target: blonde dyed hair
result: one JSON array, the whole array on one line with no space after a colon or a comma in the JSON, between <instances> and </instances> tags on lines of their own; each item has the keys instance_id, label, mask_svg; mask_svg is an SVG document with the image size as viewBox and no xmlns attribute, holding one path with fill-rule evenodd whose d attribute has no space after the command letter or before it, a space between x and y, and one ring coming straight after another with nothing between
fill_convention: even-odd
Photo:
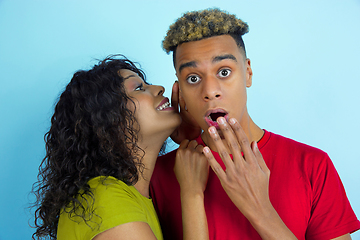
<instances>
[{"instance_id":1,"label":"blonde dyed hair","mask_svg":"<svg viewBox=\"0 0 360 240\"><path fill-rule=\"evenodd\" d=\"M171 25L162 43L162 48L168 53L177 49L175 48L182 43L187 42L195 41L215 36L228 34L234 37L238 44L238 38L242 42L241 36L248 32L249 28L247 24L240 19L236 18L235 14L230 14L216 8L212 9L207 9L200 11L186 12ZM242 46L244 49L243 43Z\"/></svg>"}]
</instances>

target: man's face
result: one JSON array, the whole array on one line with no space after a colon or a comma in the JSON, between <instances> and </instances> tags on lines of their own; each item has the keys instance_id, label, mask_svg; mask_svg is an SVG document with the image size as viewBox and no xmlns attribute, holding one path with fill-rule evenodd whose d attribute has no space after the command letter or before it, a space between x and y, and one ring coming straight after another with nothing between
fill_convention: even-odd
<instances>
[{"instance_id":1,"label":"man's face","mask_svg":"<svg viewBox=\"0 0 360 240\"><path fill-rule=\"evenodd\" d=\"M238 47L234 39L229 35L222 35L197 41L184 43L178 46L176 50L175 67L180 86L180 92L186 103L187 110L195 119L206 134L209 126L214 126L218 128L216 121L217 117L224 116L227 120L230 116L236 118L242 125L247 123L248 115L246 105L247 98L246 91L246 87L250 87L252 83L252 72L249 59L245 59L242 52Z\"/></svg>"}]
</instances>

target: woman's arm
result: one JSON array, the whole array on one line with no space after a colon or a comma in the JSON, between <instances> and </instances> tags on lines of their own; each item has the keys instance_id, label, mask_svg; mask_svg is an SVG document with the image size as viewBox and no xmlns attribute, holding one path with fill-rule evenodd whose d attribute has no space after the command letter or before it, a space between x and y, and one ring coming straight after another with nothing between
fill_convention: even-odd
<instances>
[{"instance_id":1,"label":"woman's arm","mask_svg":"<svg viewBox=\"0 0 360 240\"><path fill-rule=\"evenodd\" d=\"M131 222L123 224L122 224L107 230L101 233L100 233L93 238L93 240L148 240L157 240L149 225L147 223L143 222Z\"/></svg>"},{"instance_id":2,"label":"woman's arm","mask_svg":"<svg viewBox=\"0 0 360 240\"><path fill-rule=\"evenodd\" d=\"M347 234L346 234L342 236L332 239L334 240L351 240L352 239L349 233Z\"/></svg>"},{"instance_id":3,"label":"woman's arm","mask_svg":"<svg viewBox=\"0 0 360 240\"><path fill-rule=\"evenodd\" d=\"M183 240L209 240L207 221L204 205L204 192L208 178L209 166L205 156L202 154L203 146L197 144L195 140L191 141L185 140L181 143L177 152L174 170L181 189L180 191L182 212L183 230ZM120 225L105 231L97 235L93 240L109 240L107 239L117 240L128 239L133 240L157 240L149 225L144 222L132 222Z\"/></svg>"},{"instance_id":4,"label":"woman's arm","mask_svg":"<svg viewBox=\"0 0 360 240\"><path fill-rule=\"evenodd\" d=\"M180 145L177 151L175 166L174 171L180 186L180 191L182 212L183 234L183 239L186 240L194 239L199 240L209 240L207 221L204 205L204 189L205 191L209 170L209 166L205 157L202 153L203 147L194 140L190 142L188 140L184 140Z\"/></svg>"}]
</instances>

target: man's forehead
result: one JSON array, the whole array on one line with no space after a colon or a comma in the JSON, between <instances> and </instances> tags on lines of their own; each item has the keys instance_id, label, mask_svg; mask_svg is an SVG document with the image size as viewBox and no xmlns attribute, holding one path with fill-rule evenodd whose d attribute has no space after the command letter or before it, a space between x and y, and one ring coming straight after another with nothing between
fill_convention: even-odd
<instances>
[{"instance_id":1,"label":"man's forehead","mask_svg":"<svg viewBox=\"0 0 360 240\"><path fill-rule=\"evenodd\" d=\"M181 70L185 67L180 68L184 63L186 67L194 67L201 62L206 61L214 63L222 60L227 59L238 61L240 51L234 39L229 35L223 35L219 36L203 39L198 41L182 43L177 47L175 55L176 67L177 71Z\"/></svg>"},{"instance_id":2,"label":"man's forehead","mask_svg":"<svg viewBox=\"0 0 360 240\"><path fill-rule=\"evenodd\" d=\"M238 60L234 55L229 53L224 53L226 54L220 54L209 57L208 61L212 63L213 64L215 64L224 60L230 60L236 62L238 62ZM179 73L185 68L189 67L192 68L196 68L200 62L201 61L195 60L191 60L193 61L179 61L179 65L178 69L177 69Z\"/></svg>"}]
</instances>

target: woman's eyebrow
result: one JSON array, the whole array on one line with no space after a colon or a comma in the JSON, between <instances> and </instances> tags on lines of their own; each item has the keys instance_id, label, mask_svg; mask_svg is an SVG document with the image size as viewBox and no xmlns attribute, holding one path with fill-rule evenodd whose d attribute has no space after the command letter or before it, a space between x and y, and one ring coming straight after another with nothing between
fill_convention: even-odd
<instances>
[{"instance_id":1,"label":"woman's eyebrow","mask_svg":"<svg viewBox=\"0 0 360 240\"><path fill-rule=\"evenodd\" d=\"M137 77L135 75L131 74L132 75L128 75L128 76L123 78L123 80L129 79L131 77Z\"/></svg>"}]
</instances>

